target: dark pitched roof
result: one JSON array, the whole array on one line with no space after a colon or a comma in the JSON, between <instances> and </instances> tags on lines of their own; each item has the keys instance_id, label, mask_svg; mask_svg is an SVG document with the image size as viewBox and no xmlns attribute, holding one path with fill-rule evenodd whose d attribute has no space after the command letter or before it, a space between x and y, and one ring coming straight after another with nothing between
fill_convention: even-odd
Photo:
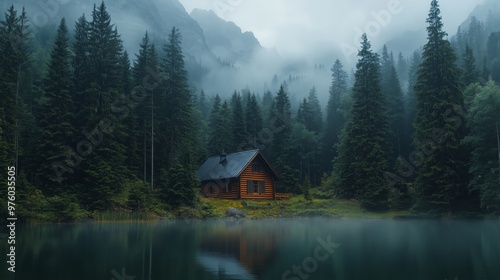
<instances>
[{"instance_id":1,"label":"dark pitched roof","mask_svg":"<svg viewBox=\"0 0 500 280\"><path fill-rule=\"evenodd\" d=\"M229 154L226 155L226 160L221 163L220 161L221 157L220 155L209 157L198 170L196 174L200 181L205 181L225 179L238 177L244 169L256 156L260 154L269 165L270 168L277 178L279 177L272 167L262 155L258 149L254 149L256 150L252 150Z\"/></svg>"}]
</instances>

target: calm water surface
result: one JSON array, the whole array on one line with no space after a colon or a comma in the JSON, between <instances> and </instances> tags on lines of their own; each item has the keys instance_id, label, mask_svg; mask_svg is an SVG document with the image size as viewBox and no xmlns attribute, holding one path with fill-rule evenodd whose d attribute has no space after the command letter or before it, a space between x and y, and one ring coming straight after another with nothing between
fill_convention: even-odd
<instances>
[{"instance_id":1,"label":"calm water surface","mask_svg":"<svg viewBox=\"0 0 500 280\"><path fill-rule=\"evenodd\" d=\"M353 220L292 219L288 220L202 221L168 221L145 223L97 223L62 225L40 225L18 228L16 274L6 272L6 239L0 239L2 248L0 279L81 280L101 279L106 280L142 280L266 279L310 280L335 279L426 279L447 279L452 280L489 279L500 280L500 221Z\"/></svg>"}]
</instances>

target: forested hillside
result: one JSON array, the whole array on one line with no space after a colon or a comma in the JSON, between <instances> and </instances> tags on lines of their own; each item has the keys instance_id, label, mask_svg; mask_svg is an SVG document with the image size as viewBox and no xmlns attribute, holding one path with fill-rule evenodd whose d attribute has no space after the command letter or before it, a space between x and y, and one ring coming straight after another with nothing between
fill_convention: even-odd
<instances>
[{"instance_id":1,"label":"forested hillside","mask_svg":"<svg viewBox=\"0 0 500 280\"><path fill-rule=\"evenodd\" d=\"M120 27L114 24L103 1L73 23L62 18L49 48L44 47L33 33L25 10L6 9L0 23L0 167L0 185L6 190L8 166L15 166L17 171L17 211L22 219L40 221L71 221L85 219L106 211L151 213L162 216L182 209L199 208L199 185L194 172L207 156L258 148L269 158L281 175L278 192L311 195L311 188L319 189L324 196L358 200L367 210L410 209L420 216L500 215L500 29L495 29L492 19L485 23L474 17L467 32L460 30L450 41L444 30L438 2L433 0L427 20L427 44L408 60L384 47L380 55L374 52L368 37L363 34L352 86L347 72L339 58L331 67L331 83L327 103L322 104L320 96L326 94L313 87L298 101L289 86L297 78L290 76L284 82L274 78L277 91L227 88L226 92L212 95L191 86L182 46L182 31L174 27L164 33L164 44L155 44L145 29L138 53L128 53L120 36ZM0 192L1 214L6 216L6 191Z\"/></svg>"}]
</instances>

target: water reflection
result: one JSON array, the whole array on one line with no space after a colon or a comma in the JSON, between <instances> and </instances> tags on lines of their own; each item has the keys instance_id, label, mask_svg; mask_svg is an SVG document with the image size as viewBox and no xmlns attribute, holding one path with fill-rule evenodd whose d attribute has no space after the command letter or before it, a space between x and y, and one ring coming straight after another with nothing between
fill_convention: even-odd
<instances>
[{"instance_id":1,"label":"water reflection","mask_svg":"<svg viewBox=\"0 0 500 280\"><path fill-rule=\"evenodd\" d=\"M91 279L118 280L153 280L280 279L290 280L375 279L450 279L464 280L481 279L500 280L500 221L409 221L387 220L325 220L303 219L299 220L191 221L166 221L150 223L119 223L56 225L39 225L20 227L17 232L16 249L16 274L7 273L6 262L7 243L5 239L0 240L0 261L1 265L0 279L33 280L87 280ZM329 240L341 246L327 254L325 250L320 252L321 258L314 262L318 239Z\"/></svg>"},{"instance_id":2,"label":"water reflection","mask_svg":"<svg viewBox=\"0 0 500 280\"><path fill-rule=\"evenodd\" d=\"M242 221L227 221L225 227L220 227L203 237L201 241L200 249L197 256L197 261L201 267L220 279L225 279L228 277L232 279L260 279L268 267L272 264L275 253L276 241L278 238L276 231L268 231L257 228L253 228L253 230L246 230Z\"/></svg>"}]
</instances>

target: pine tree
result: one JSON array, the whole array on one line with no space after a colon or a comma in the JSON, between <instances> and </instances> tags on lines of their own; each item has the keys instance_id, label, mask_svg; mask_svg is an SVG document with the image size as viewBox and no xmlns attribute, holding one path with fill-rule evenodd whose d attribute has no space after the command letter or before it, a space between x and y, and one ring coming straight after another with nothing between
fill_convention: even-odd
<instances>
[{"instance_id":1,"label":"pine tree","mask_svg":"<svg viewBox=\"0 0 500 280\"><path fill-rule=\"evenodd\" d=\"M466 142L472 144L473 148L470 170L472 177L470 184L470 188L480 192L480 199L481 207L492 213L500 214L500 190L498 186L500 185L500 87L496 86L491 79L485 86L480 88L472 103L470 114L470 134L466 138Z\"/></svg>"},{"instance_id":2,"label":"pine tree","mask_svg":"<svg viewBox=\"0 0 500 280\"><path fill-rule=\"evenodd\" d=\"M74 131L71 122L72 118L73 106L71 97L72 83L72 73L70 65L71 60L68 40L68 31L64 19L62 19L58 28L57 35L51 55L51 59L49 64L48 73L45 83L45 102L38 118L41 136L38 153L39 159L39 168L37 171L37 180L43 190L49 196L58 195L71 191L68 187L68 182L67 177L58 176L64 171L57 169L66 167L57 165L66 161L64 160L71 155L68 147L72 146L73 135Z\"/></svg>"},{"instance_id":3,"label":"pine tree","mask_svg":"<svg viewBox=\"0 0 500 280\"><path fill-rule=\"evenodd\" d=\"M417 114L415 124L416 131L414 141L414 145L420 152L418 172L415 184L417 201L415 207L417 211L436 213L457 210L457 206L466 195L467 176L465 164L466 156L463 148L460 144L465 134L465 121L462 116L464 102L460 84L460 71L455 64L456 57L450 44L445 38L446 34L443 30L439 6L437 0L433 0L427 21L428 41L424 48L421 65L418 72L418 77L415 89L417 100Z\"/></svg>"},{"instance_id":4,"label":"pine tree","mask_svg":"<svg viewBox=\"0 0 500 280\"><path fill-rule=\"evenodd\" d=\"M328 104L326 110L326 119L324 131L323 146L324 166L328 166L327 170L331 170L332 161L337 155L338 144L340 139L341 132L344 126L345 120L341 110L341 95L347 91L347 73L343 68L342 63L337 58L331 70L332 72L332 83L330 88Z\"/></svg>"},{"instance_id":5,"label":"pine tree","mask_svg":"<svg viewBox=\"0 0 500 280\"><path fill-rule=\"evenodd\" d=\"M226 152L234 152L239 151L240 147L246 142L246 136L247 136L245 124L245 113L243 109L242 96L236 92L234 92L231 98L231 121L230 125L232 142L231 148Z\"/></svg>"},{"instance_id":6,"label":"pine tree","mask_svg":"<svg viewBox=\"0 0 500 280\"><path fill-rule=\"evenodd\" d=\"M466 87L471 84L479 81L479 72L476 67L476 64L474 55L472 49L468 46L470 45L466 44L465 49L465 51L463 55L463 74L462 79L463 83Z\"/></svg>"},{"instance_id":7,"label":"pine tree","mask_svg":"<svg viewBox=\"0 0 500 280\"><path fill-rule=\"evenodd\" d=\"M362 47L358 54L359 58L355 75L355 82L353 92L354 103L349 116L339 149L339 156L337 162L335 189L336 193L342 197L360 199L365 207L369 209L382 209L387 208L388 190L384 175L389 169L389 151L390 147L388 121L385 105L385 99L380 89L379 76L379 60L378 55L372 52L370 43L364 33L362 37Z\"/></svg>"},{"instance_id":8,"label":"pine tree","mask_svg":"<svg viewBox=\"0 0 500 280\"><path fill-rule=\"evenodd\" d=\"M0 107L3 111L5 120L2 128L4 137L3 143L7 143L8 163L17 167L19 154L20 135L22 132L22 125L21 121L25 108L21 93L23 69L26 69L29 64L28 29L28 21L26 12L24 8L19 16L12 4L5 14L5 19L0 22L0 52L2 55L2 62L0 65L0 100L2 100Z\"/></svg>"},{"instance_id":9,"label":"pine tree","mask_svg":"<svg viewBox=\"0 0 500 280\"><path fill-rule=\"evenodd\" d=\"M264 120L266 120L270 119L271 113L271 109L273 105L274 99L274 97L271 91L265 91L263 97L262 96L262 101L260 104L260 106L262 110L262 116Z\"/></svg>"},{"instance_id":10,"label":"pine tree","mask_svg":"<svg viewBox=\"0 0 500 280\"><path fill-rule=\"evenodd\" d=\"M405 129L404 114L405 112L403 96L399 79L394 64L393 55L388 53L387 47L384 44L381 65L381 89L386 99L388 114L389 126L391 130L391 135L390 139L392 148L391 166L395 163L397 157L408 152L409 146L405 138Z\"/></svg>"},{"instance_id":11,"label":"pine tree","mask_svg":"<svg viewBox=\"0 0 500 280\"><path fill-rule=\"evenodd\" d=\"M212 108L209 119L208 131L209 135L207 146L208 153L211 155L215 155L221 153L223 148L221 144L219 139L220 135L216 134L222 120L220 118L220 113L222 101L218 93L214 98L212 104Z\"/></svg>"},{"instance_id":12,"label":"pine tree","mask_svg":"<svg viewBox=\"0 0 500 280\"><path fill-rule=\"evenodd\" d=\"M290 109L291 107L289 98L284 86L285 85L281 85L272 105L270 118L269 120L270 128L273 134L270 152L271 158L281 175L282 180L278 183L278 190L282 192L293 193L299 193L298 178L298 171L291 166L291 159L293 153L291 149L291 136L292 130L291 113Z\"/></svg>"},{"instance_id":13,"label":"pine tree","mask_svg":"<svg viewBox=\"0 0 500 280\"><path fill-rule=\"evenodd\" d=\"M138 125L133 109L135 108L136 104L132 103L131 110L125 113L123 122L128 135L124 143L127 151L127 158L126 160L128 171L129 169L135 178L140 176L141 155L139 151L142 141L137 135ZM121 81L121 93L137 103L134 99L135 96L132 91L133 87L131 72L131 68L129 56L127 51L124 51L120 59Z\"/></svg>"},{"instance_id":14,"label":"pine tree","mask_svg":"<svg viewBox=\"0 0 500 280\"><path fill-rule=\"evenodd\" d=\"M152 106L159 103L159 82L157 74L158 72L158 62L155 49L149 38L148 32L146 32L141 42L139 52L136 56L131 73L132 77L132 82L136 95L140 97L137 104L132 110L132 120L136 128L131 131L130 137L134 137L138 147L137 152L138 161L137 164L139 171L139 175L145 183L151 175L151 167L152 131L152 125L156 119L152 121L154 110L152 110ZM154 97L156 102L152 102L152 97Z\"/></svg>"},{"instance_id":15,"label":"pine tree","mask_svg":"<svg viewBox=\"0 0 500 280\"><path fill-rule=\"evenodd\" d=\"M408 80L408 76L409 70L407 59L405 58L401 52L398 55L397 67L396 65L395 65L397 72L397 74L400 80L401 84L405 84Z\"/></svg>"},{"instance_id":16,"label":"pine tree","mask_svg":"<svg viewBox=\"0 0 500 280\"><path fill-rule=\"evenodd\" d=\"M204 91L205 90L201 90L198 100L198 109L200 110L201 116L203 120L207 120L209 116L210 112L210 109L206 95Z\"/></svg>"},{"instance_id":17,"label":"pine tree","mask_svg":"<svg viewBox=\"0 0 500 280\"><path fill-rule=\"evenodd\" d=\"M418 72L420 65L422 60L421 55L417 50L413 54L408 76L409 77L408 82L408 86L405 105L406 111L406 134L408 139L413 139L415 131L414 126L416 115L416 103L417 103L415 90L415 86L417 82ZM409 155L405 154L405 158Z\"/></svg>"},{"instance_id":18,"label":"pine tree","mask_svg":"<svg viewBox=\"0 0 500 280\"><path fill-rule=\"evenodd\" d=\"M86 85L82 85L83 104L75 104L79 110L77 117L86 121L81 124L83 129L78 131L77 152L84 145L86 156L81 165L81 196L85 205L93 209L105 210L118 205L114 198L123 191L125 181L130 175L125 163L126 157L125 141L126 137L124 126L119 114L114 111L114 104L123 98L122 88L123 82L120 64L123 54L121 41L108 13L105 6L102 2L99 7L95 6L92 13L92 20L88 25L88 43L83 46L83 53L88 56L79 58L87 63L88 68L84 70L86 76L82 78L90 82Z\"/></svg>"},{"instance_id":19,"label":"pine tree","mask_svg":"<svg viewBox=\"0 0 500 280\"><path fill-rule=\"evenodd\" d=\"M252 94L247 97L245 112L245 123L247 135L246 140L247 138L246 144L248 149L254 149L258 147L257 139L263 135L258 135L262 132L263 126L263 119L260 107L257 100L255 94Z\"/></svg>"},{"instance_id":20,"label":"pine tree","mask_svg":"<svg viewBox=\"0 0 500 280\"><path fill-rule=\"evenodd\" d=\"M311 112L310 113L310 108L308 103L307 98L304 98L302 102L300 104L297 113L296 121L301 124L305 126L304 127L306 126L308 120L310 120Z\"/></svg>"},{"instance_id":21,"label":"pine tree","mask_svg":"<svg viewBox=\"0 0 500 280\"><path fill-rule=\"evenodd\" d=\"M74 105L75 115L72 119L73 126L76 132L80 133L84 130L88 120L85 118L91 113L87 112L89 100L85 92L90 83L90 78L89 73L90 69L89 46L89 39L90 23L86 20L85 15L82 15L75 24L73 50L74 54L72 63L73 71L74 71L73 78L74 92L72 96ZM81 136L79 134L75 134L75 143L81 140ZM75 177L78 181L79 175L78 170L75 170L76 175Z\"/></svg>"},{"instance_id":22,"label":"pine tree","mask_svg":"<svg viewBox=\"0 0 500 280\"><path fill-rule=\"evenodd\" d=\"M307 129L314 132L318 134L321 133L323 125L323 117L320 103L317 96L316 89L314 86L310 91L309 94L307 101L308 106L311 114L310 118L308 121L308 125L306 125Z\"/></svg>"},{"instance_id":23,"label":"pine tree","mask_svg":"<svg viewBox=\"0 0 500 280\"><path fill-rule=\"evenodd\" d=\"M308 98L304 98L302 102L299 107L297 114L297 122L303 124L306 129L313 132L317 134L321 133L323 123L321 110L321 106L317 97L316 93L316 89L313 87L310 92Z\"/></svg>"},{"instance_id":24,"label":"pine tree","mask_svg":"<svg viewBox=\"0 0 500 280\"><path fill-rule=\"evenodd\" d=\"M195 193L193 188L198 185L194 178L195 168L195 155L196 151L195 144L198 138L197 134L199 130L196 124L196 115L192 97L192 93L189 87L187 72L185 68L184 56L182 50L181 34L177 28L173 27L169 35L167 43L163 46L166 56L163 60L162 69L164 76L162 87L162 91L158 107L159 113L158 129L154 131L159 135L155 139L155 147L158 147L158 152L155 158L158 159L156 165L163 177L172 168L176 169L178 173L187 178L183 182L187 185L182 188L183 196L175 204L192 204ZM168 175L167 178L160 178L160 181L165 182L160 186L167 201L172 201L170 197L177 197L176 182L169 180Z\"/></svg>"}]
</instances>

